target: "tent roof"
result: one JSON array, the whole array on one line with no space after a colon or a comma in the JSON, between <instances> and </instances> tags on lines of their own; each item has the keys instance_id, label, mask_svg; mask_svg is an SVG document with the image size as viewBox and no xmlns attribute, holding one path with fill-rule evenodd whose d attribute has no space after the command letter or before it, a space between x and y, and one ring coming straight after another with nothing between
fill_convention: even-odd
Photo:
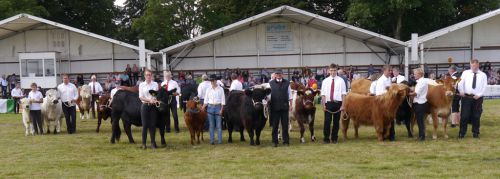
<instances>
[{"instance_id":1,"label":"tent roof","mask_svg":"<svg viewBox=\"0 0 500 179\"><path fill-rule=\"evenodd\" d=\"M498 15L500 14L500 9L495 9L497 10L491 11L489 12L481 15L461 22L444 28L438 30L419 37L419 43L422 43L436 38L441 36L452 32L468 26L485 20ZM411 40L406 42L409 44L410 45Z\"/></svg>"},{"instance_id":2,"label":"tent roof","mask_svg":"<svg viewBox=\"0 0 500 179\"><path fill-rule=\"evenodd\" d=\"M133 45L113 39L82 30L55 22L38 17L27 14L20 14L0 21L0 39L3 39L19 33L25 31L33 29L45 24L54 26L84 35L90 36L95 38L119 45L136 50L140 50L138 46ZM145 51L151 52L149 49Z\"/></svg>"},{"instance_id":3,"label":"tent roof","mask_svg":"<svg viewBox=\"0 0 500 179\"><path fill-rule=\"evenodd\" d=\"M344 23L337 21L315 14L288 6L281 6L254 16L223 27L204 34L161 50L161 52L164 52L168 54L173 54L183 50L183 49L205 43L229 33L238 31L253 25L260 23L277 16L285 18L292 21L313 26L326 31L341 35L385 48L391 48L402 47L406 45L406 43L399 40L366 30Z\"/></svg>"}]
</instances>

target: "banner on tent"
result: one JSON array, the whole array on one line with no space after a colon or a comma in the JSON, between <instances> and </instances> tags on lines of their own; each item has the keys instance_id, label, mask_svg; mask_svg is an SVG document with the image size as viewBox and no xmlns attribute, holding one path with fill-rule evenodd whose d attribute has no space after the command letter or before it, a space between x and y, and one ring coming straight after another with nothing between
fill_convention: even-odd
<instances>
[{"instance_id":1,"label":"banner on tent","mask_svg":"<svg viewBox=\"0 0 500 179\"><path fill-rule=\"evenodd\" d=\"M266 51L292 51L293 49L293 35L291 25L291 23L270 23L266 24Z\"/></svg>"}]
</instances>

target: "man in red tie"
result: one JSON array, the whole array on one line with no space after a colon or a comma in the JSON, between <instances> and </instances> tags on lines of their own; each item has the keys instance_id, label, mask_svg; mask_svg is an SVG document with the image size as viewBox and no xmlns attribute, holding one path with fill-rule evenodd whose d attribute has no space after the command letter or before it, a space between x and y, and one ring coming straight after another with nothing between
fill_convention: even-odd
<instances>
[{"instance_id":1,"label":"man in red tie","mask_svg":"<svg viewBox=\"0 0 500 179\"><path fill-rule=\"evenodd\" d=\"M336 64L331 64L328 69L330 76L322 81L321 92L322 105L325 112L324 117L324 138L323 143L327 144L331 142L337 144L339 127L340 111L343 110L342 102L346 94L346 85L344 80L337 75L337 68L338 68ZM331 129L332 118L333 120L333 129Z\"/></svg>"}]
</instances>

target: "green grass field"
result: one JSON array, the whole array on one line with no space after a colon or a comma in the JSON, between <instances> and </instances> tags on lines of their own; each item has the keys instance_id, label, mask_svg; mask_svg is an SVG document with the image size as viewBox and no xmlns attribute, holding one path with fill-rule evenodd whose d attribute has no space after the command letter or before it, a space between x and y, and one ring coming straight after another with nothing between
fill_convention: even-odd
<instances>
[{"instance_id":1,"label":"green grass field","mask_svg":"<svg viewBox=\"0 0 500 179\"><path fill-rule=\"evenodd\" d=\"M251 146L246 142L227 143L227 132L223 131L223 145L208 145L208 133L204 133L206 141L200 145L194 146L189 145L189 135L185 128L183 119L181 114L181 133L170 133L166 135L168 147L155 150L141 150L138 144L129 144L124 133L120 142L116 144L109 144L111 130L109 121L104 122L100 133L95 133L96 120L77 121L77 135L67 135L64 123L63 134L24 137L24 129L20 115L6 114L0 115L0 178L174 178L330 178L496 178L500 178L500 123L499 118L500 100L486 100L484 106L484 111L481 121L481 139L471 139L470 128L465 140L456 140L458 128L449 128L450 139L443 139L441 133L438 140L431 140L431 125L427 125L428 141L422 142L407 138L405 126L396 126L397 142L377 142L373 126L360 127L360 139L352 139L353 133L352 124L349 130L350 139L346 141L340 140L338 144L327 144L308 142L304 144L299 144L299 134L296 123L291 135L291 146L285 147L271 148L271 131L268 126L263 133L262 146ZM317 112L315 130L317 139L322 140L323 114ZM140 143L140 128L133 126L133 134L136 142ZM306 139L310 134L306 132ZM239 133L235 137L239 140Z\"/></svg>"}]
</instances>

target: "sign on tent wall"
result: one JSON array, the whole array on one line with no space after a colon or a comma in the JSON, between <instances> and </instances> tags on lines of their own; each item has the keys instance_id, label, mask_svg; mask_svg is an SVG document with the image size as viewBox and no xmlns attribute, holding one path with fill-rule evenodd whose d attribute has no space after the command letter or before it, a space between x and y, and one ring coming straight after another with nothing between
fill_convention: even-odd
<instances>
[{"instance_id":1,"label":"sign on tent wall","mask_svg":"<svg viewBox=\"0 0 500 179\"><path fill-rule=\"evenodd\" d=\"M291 23L270 23L266 24L266 51L292 51L293 49L293 34L291 29Z\"/></svg>"}]
</instances>

